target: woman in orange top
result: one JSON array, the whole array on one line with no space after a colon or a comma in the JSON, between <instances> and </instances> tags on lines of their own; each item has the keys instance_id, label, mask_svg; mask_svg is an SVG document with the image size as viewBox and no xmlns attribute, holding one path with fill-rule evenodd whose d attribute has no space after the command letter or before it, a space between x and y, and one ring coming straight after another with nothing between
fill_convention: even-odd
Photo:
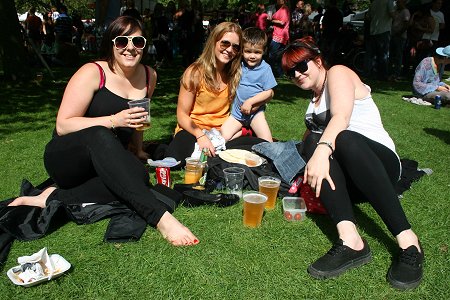
<instances>
[{"instance_id":1,"label":"woman in orange top","mask_svg":"<svg viewBox=\"0 0 450 300\"><path fill-rule=\"evenodd\" d=\"M215 149L208 137L204 134L203 129L209 130L213 128L219 129L230 113L230 106L240 79L241 48L242 32L240 26L231 22L222 22L211 32L200 57L186 69L180 81L180 87L177 110L177 127L175 131L175 135L166 152L166 156L173 157L181 161L184 166L184 159L192 154L196 141L201 149L205 148L209 149L209 155L215 156Z\"/></svg>"}]
</instances>

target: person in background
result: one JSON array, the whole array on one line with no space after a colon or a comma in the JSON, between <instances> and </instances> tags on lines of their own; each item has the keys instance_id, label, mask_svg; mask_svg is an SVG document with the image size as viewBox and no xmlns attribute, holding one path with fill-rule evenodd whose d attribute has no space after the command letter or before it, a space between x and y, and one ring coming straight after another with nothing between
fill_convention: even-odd
<instances>
[{"instance_id":1,"label":"person in background","mask_svg":"<svg viewBox=\"0 0 450 300\"><path fill-rule=\"evenodd\" d=\"M72 35L74 31L74 29L72 19L68 14L67 7L63 5L63 6L60 7L60 12L55 22L55 30L56 40L57 44L70 43L72 42Z\"/></svg>"},{"instance_id":2,"label":"person in background","mask_svg":"<svg viewBox=\"0 0 450 300\"><path fill-rule=\"evenodd\" d=\"M125 16L129 16L133 17L142 22L142 17L139 11L135 8L135 4L134 0L127 0L125 9L121 9L121 14L119 15Z\"/></svg>"},{"instance_id":3,"label":"person in background","mask_svg":"<svg viewBox=\"0 0 450 300\"><path fill-rule=\"evenodd\" d=\"M145 51L146 41L143 35L143 25L131 16L121 16L114 20L104 33L101 50L104 59L83 65L71 78L65 90L57 116L55 128L52 139L45 148L44 159L46 170L57 186L48 187L39 196L19 197L12 202L10 206L27 205L45 208L51 200L59 200L66 204L81 204L87 201L99 204L104 204L119 201L130 207L150 225L156 227L167 241L175 246L192 245L199 243L197 238L169 212L167 206L156 197L151 190L148 173L140 159L147 159L147 155L142 148L143 132L135 130L143 125L139 123L147 114L143 108L129 108L127 102L132 99L139 99L152 96L157 80L155 70L140 63ZM130 143L136 149L135 154L128 150Z\"/></svg>"},{"instance_id":4,"label":"person in background","mask_svg":"<svg viewBox=\"0 0 450 300\"><path fill-rule=\"evenodd\" d=\"M302 37L301 26L301 20L303 16L304 12L304 5L305 5L303 0L299 0L296 4L294 9L292 10L291 15L290 34L290 38L291 40L295 40Z\"/></svg>"},{"instance_id":5,"label":"person in background","mask_svg":"<svg viewBox=\"0 0 450 300\"><path fill-rule=\"evenodd\" d=\"M442 81L442 76L439 72L440 69L444 69L450 62L450 44L449 46L437 48L434 55L429 57L425 57L419 64L416 69L413 81L413 91L415 95L423 98L423 100L433 103L437 95L441 96L442 103L446 104L450 102L450 86Z\"/></svg>"},{"instance_id":6,"label":"person in background","mask_svg":"<svg viewBox=\"0 0 450 300\"><path fill-rule=\"evenodd\" d=\"M36 11L36 10L35 6L31 7L29 11L28 16L25 21L25 29L28 37L34 44L37 48L38 49L40 49L42 41L42 35L41 37L42 27L42 21L39 17L35 15Z\"/></svg>"},{"instance_id":7,"label":"person in background","mask_svg":"<svg viewBox=\"0 0 450 300\"><path fill-rule=\"evenodd\" d=\"M445 20L443 12L440 10L442 7L443 1L441 0L432 0L431 4L430 13L433 18L434 18L435 22L435 26L433 31L429 33L425 33L422 37L423 40L427 40L431 42L431 46L429 50L428 55L432 56L439 45L439 41L440 31L444 29L445 27Z\"/></svg>"},{"instance_id":8,"label":"person in background","mask_svg":"<svg viewBox=\"0 0 450 300\"><path fill-rule=\"evenodd\" d=\"M431 46L429 41L423 41L422 37L425 33L429 33L433 32L436 25L434 19L431 15L430 11L424 4L420 8L413 13L410 19L409 26L407 32L407 52L408 56L406 57L405 62L404 68L408 71L408 75L413 75L415 69L419 63L427 54L428 50Z\"/></svg>"},{"instance_id":9,"label":"person in background","mask_svg":"<svg viewBox=\"0 0 450 300\"><path fill-rule=\"evenodd\" d=\"M240 26L232 22L222 22L215 27L208 37L203 51L199 58L186 69L180 81L180 86L177 109L177 125L173 139L165 152L165 156L174 158L182 162L180 167L184 166L184 159L192 155L197 142L200 150L207 147L209 156L215 156L215 148L202 129L210 130L214 128L219 129L228 117L230 112L230 105L235 96L240 79L241 59L242 53L241 49L242 33Z\"/></svg>"},{"instance_id":10,"label":"person in background","mask_svg":"<svg viewBox=\"0 0 450 300\"><path fill-rule=\"evenodd\" d=\"M54 23L52 19L52 15L51 11L50 11L43 15L43 17L44 21L42 27L43 38L43 42L41 48L41 54L45 57L46 57L48 62L51 61L51 57L55 54L55 38Z\"/></svg>"},{"instance_id":11,"label":"person in background","mask_svg":"<svg viewBox=\"0 0 450 300\"><path fill-rule=\"evenodd\" d=\"M156 62L154 66L155 70L161 68L163 64L167 64L171 59L170 51L169 46L169 21L165 13L165 9L162 3L157 3L154 8L153 13L151 17L152 37L153 43L156 49Z\"/></svg>"},{"instance_id":12,"label":"person in background","mask_svg":"<svg viewBox=\"0 0 450 300\"><path fill-rule=\"evenodd\" d=\"M84 24L81 18L81 16L78 12L74 12L73 17L72 19L75 32L74 31L74 36L73 40L75 45L77 46L79 51L83 50L82 49L82 38L85 28Z\"/></svg>"},{"instance_id":13,"label":"person in background","mask_svg":"<svg viewBox=\"0 0 450 300\"><path fill-rule=\"evenodd\" d=\"M379 80L388 80L388 61L389 57L390 35L392 24L392 20L395 10L393 0L373 0L370 5L368 13L370 18L370 36L367 45L368 45L365 60L365 75L368 77L372 76L373 62L375 60L375 67L377 71L377 76Z\"/></svg>"},{"instance_id":14,"label":"person in background","mask_svg":"<svg viewBox=\"0 0 450 300\"><path fill-rule=\"evenodd\" d=\"M269 19L269 20L273 26L272 40L269 46L269 56L268 54L269 64L271 65L274 76L278 77L282 76L282 71L280 63L281 58L281 54L283 50L289 41L290 12L288 7L285 3L285 0L277 0L277 10Z\"/></svg>"},{"instance_id":15,"label":"person in background","mask_svg":"<svg viewBox=\"0 0 450 300\"><path fill-rule=\"evenodd\" d=\"M406 0L397 0L396 7L393 18L392 25L390 44L390 65L392 70L391 74L390 79L395 81L399 79L402 73L403 59L403 54L406 48L407 36L407 31L411 15L410 14L409 10L406 6Z\"/></svg>"},{"instance_id":16,"label":"person in background","mask_svg":"<svg viewBox=\"0 0 450 300\"><path fill-rule=\"evenodd\" d=\"M242 74L240 81L232 107L230 116L224 123L221 128L221 134L226 141L240 136L242 127L251 127L256 136L270 142L273 141L271 132L265 116L265 104L273 98L273 89L277 84L270 67L263 59L263 55L267 45L267 35L261 29L254 27L249 27L243 31L243 45Z\"/></svg>"},{"instance_id":17,"label":"person in background","mask_svg":"<svg viewBox=\"0 0 450 300\"><path fill-rule=\"evenodd\" d=\"M338 9L336 0L330 0L327 5L322 20L322 28L320 44L323 52L324 57L330 65L334 64L337 53L336 49L338 48L339 44L339 33L343 26L343 17L341 11Z\"/></svg>"},{"instance_id":18,"label":"person in background","mask_svg":"<svg viewBox=\"0 0 450 300\"><path fill-rule=\"evenodd\" d=\"M265 32L267 32L268 26L267 21L268 23L268 15L265 9L265 5L261 3L257 5L258 6L254 16L255 22L255 27L256 27Z\"/></svg>"},{"instance_id":19,"label":"person in background","mask_svg":"<svg viewBox=\"0 0 450 300\"><path fill-rule=\"evenodd\" d=\"M312 6L308 3L304 5L304 12L300 21L300 37L309 36L307 35L312 36L313 34L313 24L311 18L310 20L310 16L312 12Z\"/></svg>"},{"instance_id":20,"label":"person in background","mask_svg":"<svg viewBox=\"0 0 450 300\"><path fill-rule=\"evenodd\" d=\"M322 24L323 12L323 8L320 4L317 8L317 13L314 17L312 23L313 21L313 25L314 37L320 44L320 40L322 31Z\"/></svg>"},{"instance_id":21,"label":"person in background","mask_svg":"<svg viewBox=\"0 0 450 300\"><path fill-rule=\"evenodd\" d=\"M52 18L53 22L57 22L56 21L59 16L59 13L56 7L57 6L52 6L51 8Z\"/></svg>"},{"instance_id":22,"label":"person in background","mask_svg":"<svg viewBox=\"0 0 450 300\"><path fill-rule=\"evenodd\" d=\"M424 254L417 235L413 232L401 205L394 187L401 173L401 165L393 141L383 126L379 111L372 97L370 87L362 82L358 75L346 66L336 65L329 68L323 58L321 52L311 37L305 37L290 44L283 54L282 61L283 70L301 90L311 90L313 94L305 115L305 122L307 129L303 136L304 144L303 156L307 162L304 173L304 182L310 185L323 204L336 227L339 238L328 252L308 267L308 272L313 278L322 279L336 277L350 269L370 262L372 258L371 251L367 242L358 232L352 205L356 201L366 200L370 203L396 240L399 247L399 254L393 260L387 274L387 279L393 287L404 290L417 287L422 280Z\"/></svg>"}]
</instances>

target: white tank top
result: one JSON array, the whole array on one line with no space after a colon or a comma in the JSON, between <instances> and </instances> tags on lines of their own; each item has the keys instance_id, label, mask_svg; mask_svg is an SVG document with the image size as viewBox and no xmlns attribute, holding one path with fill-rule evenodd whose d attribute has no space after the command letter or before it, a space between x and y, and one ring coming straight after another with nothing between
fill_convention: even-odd
<instances>
[{"instance_id":1,"label":"white tank top","mask_svg":"<svg viewBox=\"0 0 450 300\"><path fill-rule=\"evenodd\" d=\"M356 99L354 102L354 106L347 130L357 132L389 148L398 156L396 152L394 142L384 128L381 119L379 111L371 96L371 89L368 85L364 85L369 89L369 95L361 99ZM326 85L318 107L315 107L315 103L310 103L307 109L305 117L305 121L307 128L316 133L322 133L331 118L330 109L330 98L327 86Z\"/></svg>"}]
</instances>

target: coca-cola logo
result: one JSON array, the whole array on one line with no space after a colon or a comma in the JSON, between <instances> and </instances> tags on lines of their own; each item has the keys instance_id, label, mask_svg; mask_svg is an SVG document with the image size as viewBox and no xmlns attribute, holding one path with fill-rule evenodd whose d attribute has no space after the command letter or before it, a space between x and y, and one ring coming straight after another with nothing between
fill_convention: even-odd
<instances>
[{"instance_id":1,"label":"coca-cola logo","mask_svg":"<svg viewBox=\"0 0 450 300\"><path fill-rule=\"evenodd\" d=\"M166 169L161 169L160 171L161 183L163 184L167 184L167 173Z\"/></svg>"}]
</instances>

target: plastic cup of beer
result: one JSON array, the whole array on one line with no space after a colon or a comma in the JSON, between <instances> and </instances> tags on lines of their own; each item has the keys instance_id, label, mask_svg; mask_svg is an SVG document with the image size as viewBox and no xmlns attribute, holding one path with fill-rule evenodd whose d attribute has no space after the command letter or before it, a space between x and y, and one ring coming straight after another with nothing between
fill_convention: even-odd
<instances>
[{"instance_id":1,"label":"plastic cup of beer","mask_svg":"<svg viewBox=\"0 0 450 300\"><path fill-rule=\"evenodd\" d=\"M225 186L228 193L229 194L235 194L242 198L243 181L244 177L245 170L243 168L235 167L228 167L223 170L225 179Z\"/></svg>"},{"instance_id":2,"label":"plastic cup of beer","mask_svg":"<svg viewBox=\"0 0 450 300\"><path fill-rule=\"evenodd\" d=\"M142 126L136 128L136 130L141 131L148 129L151 125L150 106L150 98L144 98L142 99L129 101L128 104L130 108L137 107L141 107L145 109L145 110L148 114L142 118L139 122L134 124L138 125L136 124L142 124Z\"/></svg>"},{"instance_id":3,"label":"plastic cup of beer","mask_svg":"<svg viewBox=\"0 0 450 300\"><path fill-rule=\"evenodd\" d=\"M200 179L202 177L204 168L204 164L199 161L199 159L191 158L193 157L187 157L186 160L185 172L184 183L187 184L193 184L197 183Z\"/></svg>"},{"instance_id":4,"label":"plastic cup of beer","mask_svg":"<svg viewBox=\"0 0 450 300\"><path fill-rule=\"evenodd\" d=\"M261 224L262 218L264 211L265 204L268 198L265 194L255 191L248 191L243 194L244 205L243 214L243 225L247 227L254 228L259 227Z\"/></svg>"},{"instance_id":5,"label":"plastic cup of beer","mask_svg":"<svg viewBox=\"0 0 450 300\"><path fill-rule=\"evenodd\" d=\"M269 176L263 176L258 178L259 192L263 193L263 194L267 195L268 199L265 205L265 209L271 210L275 208L276 201L281 181L281 180L275 177Z\"/></svg>"}]
</instances>

